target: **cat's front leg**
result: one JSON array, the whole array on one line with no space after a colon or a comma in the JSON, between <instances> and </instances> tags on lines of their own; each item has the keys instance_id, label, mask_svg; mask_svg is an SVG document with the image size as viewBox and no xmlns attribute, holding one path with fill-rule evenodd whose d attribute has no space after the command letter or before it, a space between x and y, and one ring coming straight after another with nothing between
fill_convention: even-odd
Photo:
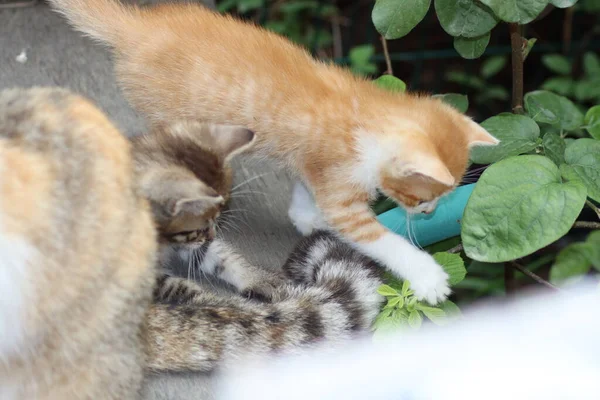
<instances>
[{"instance_id":1,"label":"cat's front leg","mask_svg":"<svg viewBox=\"0 0 600 400\"><path fill-rule=\"evenodd\" d=\"M282 285L284 281L283 275L278 271L273 271L264 269L251 264L240 255L226 243L218 238L212 242L208 247L199 268L204 272L213 275L236 288L243 296L261 300L270 300L273 292L278 287Z\"/></svg>"},{"instance_id":2,"label":"cat's front leg","mask_svg":"<svg viewBox=\"0 0 600 400\"><path fill-rule=\"evenodd\" d=\"M431 304L436 304L446 299L450 292L448 284L448 276L441 266L437 264L431 255L414 247L404 238L391 232L378 222L365 198L358 197L334 202L323 201L319 206L330 226L362 252L386 266L391 272L403 279L410 281L411 287L417 298L425 300Z\"/></svg>"}]
</instances>

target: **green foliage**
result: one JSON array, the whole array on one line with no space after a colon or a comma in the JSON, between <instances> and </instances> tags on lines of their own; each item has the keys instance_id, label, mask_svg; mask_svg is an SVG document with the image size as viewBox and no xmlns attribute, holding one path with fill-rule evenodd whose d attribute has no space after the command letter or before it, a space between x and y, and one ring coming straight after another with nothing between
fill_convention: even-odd
<instances>
[{"instance_id":1,"label":"green foliage","mask_svg":"<svg viewBox=\"0 0 600 400\"><path fill-rule=\"evenodd\" d=\"M543 57L544 64L548 69L557 75L550 78L541 85L542 89L552 91L556 93L573 99L581 103L600 103L600 58L595 52L588 52L583 55L582 61L583 67L583 74L578 78L571 76L572 63L562 55L554 54L547 55Z\"/></svg>"},{"instance_id":2,"label":"green foliage","mask_svg":"<svg viewBox=\"0 0 600 400\"><path fill-rule=\"evenodd\" d=\"M377 72L377 65L373 62L371 60L375 52L374 46L370 45L363 45L352 48L349 53L350 67L353 72L359 75L368 75L373 74Z\"/></svg>"},{"instance_id":3,"label":"green foliage","mask_svg":"<svg viewBox=\"0 0 600 400\"><path fill-rule=\"evenodd\" d=\"M377 0L372 13L372 20L377 30L387 39L398 39L408 34L425 16L430 6L431 0L406 0L402 1L392 0Z\"/></svg>"},{"instance_id":4,"label":"green foliage","mask_svg":"<svg viewBox=\"0 0 600 400\"><path fill-rule=\"evenodd\" d=\"M480 124L501 142L498 146L483 146L474 148L471 153L471 159L474 163L483 164L490 164L511 156L523 154L535 149L539 144L540 129L534 120L524 115L517 115L506 113L489 118Z\"/></svg>"},{"instance_id":5,"label":"green foliage","mask_svg":"<svg viewBox=\"0 0 600 400\"><path fill-rule=\"evenodd\" d=\"M406 84L401 80L393 76L389 75L383 75L375 80L374 83L380 87L393 92L406 92Z\"/></svg>"},{"instance_id":6,"label":"green foliage","mask_svg":"<svg viewBox=\"0 0 600 400\"><path fill-rule=\"evenodd\" d=\"M544 9L548 4L548 0L530 0L526 1L520 0L481 0L482 3L490 7L496 16L503 21L511 23L527 24L535 19Z\"/></svg>"},{"instance_id":7,"label":"green foliage","mask_svg":"<svg viewBox=\"0 0 600 400\"><path fill-rule=\"evenodd\" d=\"M458 84L466 88L475 93L474 100L476 104L490 104L497 101L506 101L509 97L509 92L504 86L491 83L490 80L506 67L507 57L503 56L493 56L488 58L483 62L478 76L470 75L462 71L449 71L446 75L447 80Z\"/></svg>"},{"instance_id":8,"label":"green foliage","mask_svg":"<svg viewBox=\"0 0 600 400\"><path fill-rule=\"evenodd\" d=\"M454 48L463 58L468 59L472 59L479 58L485 51L490 39L490 34L489 32L481 36L472 38L460 37L454 37Z\"/></svg>"},{"instance_id":9,"label":"green foliage","mask_svg":"<svg viewBox=\"0 0 600 400\"><path fill-rule=\"evenodd\" d=\"M475 38L487 35L489 42L489 33L496 25L498 21L494 15L484 6L480 2L473 0L435 0L434 4L437 16L442 27L447 33L455 37L470 38Z\"/></svg>"},{"instance_id":10,"label":"green foliage","mask_svg":"<svg viewBox=\"0 0 600 400\"><path fill-rule=\"evenodd\" d=\"M314 50L330 47L334 41L328 27L332 18L338 14L337 8L331 4L325 4L317 0L294 0L290 1L258 0L223 0L217 2L217 9L221 12L234 12L257 19L261 18L267 9L269 18L264 24L265 28L285 36L299 44ZM320 20L326 23L320 25L306 22L315 20Z\"/></svg>"},{"instance_id":11,"label":"green foliage","mask_svg":"<svg viewBox=\"0 0 600 400\"><path fill-rule=\"evenodd\" d=\"M561 172L565 180L583 183L587 189L588 196L596 201L600 201L600 141L594 139L582 138L572 143L566 148L564 156L566 163L561 165Z\"/></svg>"},{"instance_id":12,"label":"green foliage","mask_svg":"<svg viewBox=\"0 0 600 400\"><path fill-rule=\"evenodd\" d=\"M573 102L567 98L548 91L540 91L529 92L525 96L525 108L529 116L538 122L553 125L563 130L572 131L581 127L583 123L583 115Z\"/></svg>"},{"instance_id":13,"label":"green foliage","mask_svg":"<svg viewBox=\"0 0 600 400\"><path fill-rule=\"evenodd\" d=\"M591 136L600 141L600 106L594 106L588 110L584 118L584 124L587 130Z\"/></svg>"},{"instance_id":14,"label":"green foliage","mask_svg":"<svg viewBox=\"0 0 600 400\"><path fill-rule=\"evenodd\" d=\"M410 281L401 282L388 276L388 284L381 285L376 292L385 297L387 301L381 312L375 320L373 327L377 335L383 334L393 331L401 331L407 329L419 329L425 317L436 325L444 325L461 316L460 310L452 301L447 301L435 307L419 301L414 297L414 293L410 288ZM434 259L441 265L448 274L450 284L455 285L461 282L467 273L461 255L439 252L433 255Z\"/></svg>"},{"instance_id":15,"label":"green foliage","mask_svg":"<svg viewBox=\"0 0 600 400\"><path fill-rule=\"evenodd\" d=\"M469 104L468 97L465 95L454 93L449 93L445 94L437 95L432 96L438 98L450 105L459 111L464 113L468 110Z\"/></svg>"},{"instance_id":16,"label":"green foliage","mask_svg":"<svg viewBox=\"0 0 600 400\"><path fill-rule=\"evenodd\" d=\"M488 262L503 262L523 257L557 240L568 232L580 213L586 200L586 189L580 182L563 182L558 168L551 160L543 156L533 155L523 155L505 159L489 167L481 177L469 200L463 216L462 240L466 254L472 259Z\"/></svg>"}]
</instances>

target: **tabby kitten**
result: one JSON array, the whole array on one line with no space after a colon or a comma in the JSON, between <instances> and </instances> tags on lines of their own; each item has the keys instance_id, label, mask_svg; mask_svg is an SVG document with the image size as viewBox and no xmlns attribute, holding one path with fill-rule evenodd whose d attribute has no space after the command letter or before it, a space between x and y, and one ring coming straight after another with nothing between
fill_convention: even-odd
<instances>
[{"instance_id":1,"label":"tabby kitten","mask_svg":"<svg viewBox=\"0 0 600 400\"><path fill-rule=\"evenodd\" d=\"M114 49L117 78L129 101L155 123L189 118L220 124L224 123L245 126L257 133L256 151L274 158L296 173L313 194L327 224L364 253L380 261L402 278L409 280L417 297L436 304L450 293L446 274L430 255L411 246L408 241L389 231L379 223L368 205L379 189L411 212L432 213L439 198L453 190L465 172L470 148L476 145L491 145L499 142L476 123L439 100L431 97L387 92L339 67L313 59L307 52L278 35L235 19L215 13L198 5L172 4L146 8L126 7L113 0L49 0L78 29Z\"/></svg>"},{"instance_id":2,"label":"tabby kitten","mask_svg":"<svg viewBox=\"0 0 600 400\"><path fill-rule=\"evenodd\" d=\"M137 136L132 139L132 150L138 182L142 193L150 202L159 236L159 263L164 273L172 273L173 265L179 263L187 263L191 272L209 274L219 278L247 296L267 296L279 282L278 275L254 266L232 252L228 244L219 239L215 239L217 222L225 205L229 199L232 180L231 160L237 155L251 148L255 139L253 132L240 127L208 125L193 121L181 121L167 125L159 126L149 134Z\"/></svg>"}]
</instances>

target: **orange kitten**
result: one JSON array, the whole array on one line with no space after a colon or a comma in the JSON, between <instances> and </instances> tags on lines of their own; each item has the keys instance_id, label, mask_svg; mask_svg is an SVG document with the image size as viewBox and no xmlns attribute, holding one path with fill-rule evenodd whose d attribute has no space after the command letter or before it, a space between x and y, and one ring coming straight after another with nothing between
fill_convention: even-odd
<instances>
[{"instance_id":1,"label":"orange kitten","mask_svg":"<svg viewBox=\"0 0 600 400\"><path fill-rule=\"evenodd\" d=\"M459 183L466 168L470 147L480 144L497 144L497 140L477 124L440 101L429 97L387 92L341 68L315 60L305 51L284 38L253 25L216 13L197 5L175 4L144 8L125 7L114 0L50 0L75 27L114 49L117 77L129 101L155 123L186 119L195 119L213 123L245 126L257 133L256 150L285 164L309 187L328 224L365 253L380 261L402 278L409 280L417 296L432 303L444 300L449 293L446 274L429 255L413 247L403 238L390 232L377 221L368 204L379 189L412 212L432 212L440 196L448 193Z\"/></svg>"}]
</instances>

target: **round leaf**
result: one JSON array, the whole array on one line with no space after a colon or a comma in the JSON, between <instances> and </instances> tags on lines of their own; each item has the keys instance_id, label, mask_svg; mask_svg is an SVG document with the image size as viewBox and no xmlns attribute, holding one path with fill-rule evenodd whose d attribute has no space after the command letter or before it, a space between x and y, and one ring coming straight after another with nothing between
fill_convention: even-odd
<instances>
[{"instance_id":1,"label":"round leaf","mask_svg":"<svg viewBox=\"0 0 600 400\"><path fill-rule=\"evenodd\" d=\"M559 284L568 281L573 282L581 279L583 275L587 273L591 267L591 263L590 258L594 250L590 243L575 243L564 248L559 254L550 271L550 282Z\"/></svg>"},{"instance_id":2,"label":"round leaf","mask_svg":"<svg viewBox=\"0 0 600 400\"><path fill-rule=\"evenodd\" d=\"M524 101L527 112L535 121L555 125L562 129L570 131L579 128L583 123L583 115L579 109L567 98L548 91L533 91L525 95Z\"/></svg>"},{"instance_id":3,"label":"round leaf","mask_svg":"<svg viewBox=\"0 0 600 400\"><path fill-rule=\"evenodd\" d=\"M576 4L578 0L550 0L550 3L559 8L565 8L570 7Z\"/></svg>"},{"instance_id":4,"label":"round leaf","mask_svg":"<svg viewBox=\"0 0 600 400\"><path fill-rule=\"evenodd\" d=\"M589 134L596 139L600 140L600 105L596 105L588 110L585 116L584 120L584 124Z\"/></svg>"},{"instance_id":5,"label":"round leaf","mask_svg":"<svg viewBox=\"0 0 600 400\"><path fill-rule=\"evenodd\" d=\"M530 118L526 116L506 113L492 117L482 122L480 125L501 142L495 146L478 146L473 148L471 152L471 159L474 163L481 164L490 164L511 156L522 154L530 151L536 148L538 139L540 134L539 126Z\"/></svg>"},{"instance_id":6,"label":"round leaf","mask_svg":"<svg viewBox=\"0 0 600 400\"><path fill-rule=\"evenodd\" d=\"M460 112L464 113L468 110L469 104L467 95L465 95L454 93L449 93L445 94L440 94L432 96L438 98L448 104L452 106Z\"/></svg>"},{"instance_id":7,"label":"round leaf","mask_svg":"<svg viewBox=\"0 0 600 400\"><path fill-rule=\"evenodd\" d=\"M494 15L485 7L477 1L473 0L435 0L434 5L438 18L443 29L449 34L453 36L460 36L468 38L478 37L490 32L498 22Z\"/></svg>"},{"instance_id":8,"label":"round leaf","mask_svg":"<svg viewBox=\"0 0 600 400\"><path fill-rule=\"evenodd\" d=\"M586 199L586 189L580 182L571 182L563 183L557 166L547 157L535 155L525 155L508 158L489 167L482 175L468 201L463 217L461 234L465 251L468 257L476 260L490 262L503 262L523 257L557 240L568 232L581 211Z\"/></svg>"},{"instance_id":9,"label":"round leaf","mask_svg":"<svg viewBox=\"0 0 600 400\"><path fill-rule=\"evenodd\" d=\"M462 314L459 308L456 304L449 300L446 300L446 301L439 305L439 306L445 313L447 318L450 319L454 319L458 318L462 316Z\"/></svg>"},{"instance_id":10,"label":"round leaf","mask_svg":"<svg viewBox=\"0 0 600 400\"><path fill-rule=\"evenodd\" d=\"M544 9L548 5L548 0L479 0L484 4L490 7L498 18L506 22L526 24L534 20Z\"/></svg>"},{"instance_id":11,"label":"round leaf","mask_svg":"<svg viewBox=\"0 0 600 400\"><path fill-rule=\"evenodd\" d=\"M384 75L374 80L375 84L384 89L394 92L406 92L406 84L401 80L391 75Z\"/></svg>"},{"instance_id":12,"label":"round leaf","mask_svg":"<svg viewBox=\"0 0 600 400\"><path fill-rule=\"evenodd\" d=\"M481 36L473 38L457 37L454 38L454 48L463 58L468 59L475 59L480 57L485 51L490 39L490 32Z\"/></svg>"},{"instance_id":13,"label":"round leaf","mask_svg":"<svg viewBox=\"0 0 600 400\"><path fill-rule=\"evenodd\" d=\"M467 271L466 270L463 259L460 255L444 252L438 252L433 255L433 257L438 264L442 266L442 267L449 276L449 283L452 287L464 279Z\"/></svg>"},{"instance_id":14,"label":"round leaf","mask_svg":"<svg viewBox=\"0 0 600 400\"><path fill-rule=\"evenodd\" d=\"M425 16L430 6L431 0L405 0L401 1L395 0L377 0L374 8L372 12L372 19L377 31L387 39L398 39L408 34Z\"/></svg>"},{"instance_id":15,"label":"round leaf","mask_svg":"<svg viewBox=\"0 0 600 400\"><path fill-rule=\"evenodd\" d=\"M563 75L569 75L571 71L571 63L565 56L558 54L547 54L542 57L542 63L549 69L553 72Z\"/></svg>"},{"instance_id":16,"label":"round leaf","mask_svg":"<svg viewBox=\"0 0 600 400\"><path fill-rule=\"evenodd\" d=\"M600 75L600 57L596 53L592 52L586 52L583 57L583 62L585 74L591 77ZM600 5L600 0L599 3Z\"/></svg>"},{"instance_id":17,"label":"round leaf","mask_svg":"<svg viewBox=\"0 0 600 400\"><path fill-rule=\"evenodd\" d=\"M481 75L486 79L491 77L495 75L503 69L506 64L507 60L506 56L494 56L485 60L482 65L481 70Z\"/></svg>"},{"instance_id":18,"label":"round leaf","mask_svg":"<svg viewBox=\"0 0 600 400\"><path fill-rule=\"evenodd\" d=\"M576 140L566 148L565 155L565 164L561 166L561 172L564 178L570 181L581 181L587 188L588 196L596 201L600 201L600 141L594 139L584 138Z\"/></svg>"},{"instance_id":19,"label":"round leaf","mask_svg":"<svg viewBox=\"0 0 600 400\"><path fill-rule=\"evenodd\" d=\"M564 155L566 147L565 141L558 133L550 132L544 135L542 144L544 149L545 155L553 161L558 166L564 163Z\"/></svg>"}]
</instances>

